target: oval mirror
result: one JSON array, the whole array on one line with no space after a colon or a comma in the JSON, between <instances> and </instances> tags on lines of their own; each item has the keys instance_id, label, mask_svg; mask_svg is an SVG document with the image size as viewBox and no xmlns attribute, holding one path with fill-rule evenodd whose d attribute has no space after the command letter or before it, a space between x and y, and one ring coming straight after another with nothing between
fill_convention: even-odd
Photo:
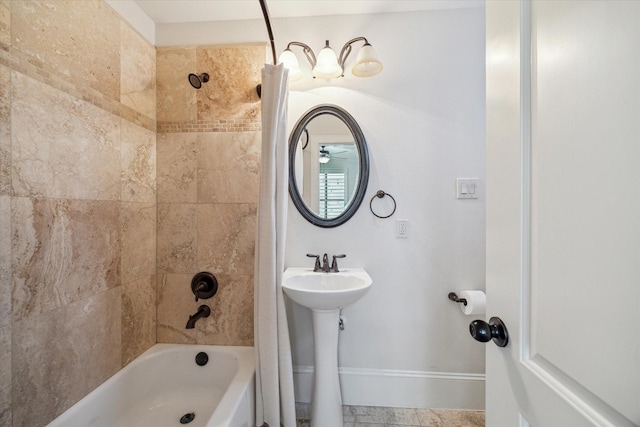
<instances>
[{"instance_id":1,"label":"oval mirror","mask_svg":"<svg viewBox=\"0 0 640 427\"><path fill-rule=\"evenodd\" d=\"M365 195L369 176L369 160L366 142L360 127L350 114L338 106L325 104L317 106L306 112L297 122L290 136L289 143L289 191L294 204L303 217L313 224L322 227L334 227L343 224L353 216L359 207Z\"/></svg>"}]
</instances>

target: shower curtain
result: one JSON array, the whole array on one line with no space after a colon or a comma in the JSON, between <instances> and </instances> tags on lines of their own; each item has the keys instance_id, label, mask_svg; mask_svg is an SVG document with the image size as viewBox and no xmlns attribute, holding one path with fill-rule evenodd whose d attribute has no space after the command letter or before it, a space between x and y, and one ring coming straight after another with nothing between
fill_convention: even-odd
<instances>
[{"instance_id":1,"label":"shower curtain","mask_svg":"<svg viewBox=\"0 0 640 427\"><path fill-rule=\"evenodd\" d=\"M281 283L284 266L284 253L288 199L288 153L286 131L288 73L282 64L276 65L267 64L262 71L262 139L261 172L255 259L254 304L254 338L256 353L256 425L263 426L265 422L270 427L296 427L291 353L287 320Z\"/></svg>"}]
</instances>

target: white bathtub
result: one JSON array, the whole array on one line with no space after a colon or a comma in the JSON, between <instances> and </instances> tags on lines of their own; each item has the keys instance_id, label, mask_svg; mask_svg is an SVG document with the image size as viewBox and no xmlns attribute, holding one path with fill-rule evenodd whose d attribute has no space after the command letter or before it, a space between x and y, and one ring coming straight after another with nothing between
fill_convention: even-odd
<instances>
[{"instance_id":1,"label":"white bathtub","mask_svg":"<svg viewBox=\"0 0 640 427\"><path fill-rule=\"evenodd\" d=\"M193 345L156 344L50 423L48 427L163 427L167 426L210 427L255 427L254 403L255 367L253 347L237 347ZM194 359L199 352L207 353L209 360L205 366L198 366ZM191 413L195 415L190 423L184 424L180 421L183 416Z\"/></svg>"}]
</instances>

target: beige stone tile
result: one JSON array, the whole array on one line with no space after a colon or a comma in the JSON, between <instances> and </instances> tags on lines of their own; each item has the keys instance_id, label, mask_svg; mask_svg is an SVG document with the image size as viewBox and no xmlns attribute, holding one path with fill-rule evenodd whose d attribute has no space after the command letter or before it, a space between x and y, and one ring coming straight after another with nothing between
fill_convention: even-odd
<instances>
[{"instance_id":1,"label":"beige stone tile","mask_svg":"<svg viewBox=\"0 0 640 427\"><path fill-rule=\"evenodd\" d=\"M197 138L198 164L198 203L257 203L259 190L260 170L261 132L219 132L217 133L200 133Z\"/></svg>"},{"instance_id":2,"label":"beige stone tile","mask_svg":"<svg viewBox=\"0 0 640 427\"><path fill-rule=\"evenodd\" d=\"M112 114L17 72L12 72L13 93L12 108L12 183L15 195L22 196L110 200L120 200L120 164L121 160L120 145L120 119Z\"/></svg>"},{"instance_id":3,"label":"beige stone tile","mask_svg":"<svg viewBox=\"0 0 640 427\"><path fill-rule=\"evenodd\" d=\"M69 0L48 1L22 0L12 2L11 23L12 44L17 49L35 58L74 80L78 86L87 86L115 100L120 100L120 16L106 2L98 0L87 0L81 1Z\"/></svg>"},{"instance_id":4,"label":"beige stone tile","mask_svg":"<svg viewBox=\"0 0 640 427\"><path fill-rule=\"evenodd\" d=\"M197 209L195 204L163 204L159 203L157 207L157 268L159 272L180 273L186 273L195 274L196 264Z\"/></svg>"},{"instance_id":5,"label":"beige stone tile","mask_svg":"<svg viewBox=\"0 0 640 427\"><path fill-rule=\"evenodd\" d=\"M416 410L421 424L421 426L430 427L436 426L440 426L442 421L438 415L430 409L424 409L420 408Z\"/></svg>"},{"instance_id":6,"label":"beige stone tile","mask_svg":"<svg viewBox=\"0 0 640 427\"><path fill-rule=\"evenodd\" d=\"M11 201L9 196L0 196L0 425L11 425L11 377L12 379L11 366L11 290Z\"/></svg>"},{"instance_id":7,"label":"beige stone tile","mask_svg":"<svg viewBox=\"0 0 640 427\"><path fill-rule=\"evenodd\" d=\"M12 374L11 327L7 326L8 327L0 327L0 426L11 426L11 408L12 386Z\"/></svg>"},{"instance_id":8,"label":"beige stone tile","mask_svg":"<svg viewBox=\"0 0 640 427\"><path fill-rule=\"evenodd\" d=\"M149 275L149 276L135 281L123 286L122 291L122 333L121 337L122 347L122 364L123 366L129 363L156 343L156 275Z\"/></svg>"},{"instance_id":9,"label":"beige stone tile","mask_svg":"<svg viewBox=\"0 0 640 427\"><path fill-rule=\"evenodd\" d=\"M159 203L197 203L197 181L196 177L198 157L195 133L174 133L172 134L158 134L157 139L157 199Z\"/></svg>"},{"instance_id":10,"label":"beige stone tile","mask_svg":"<svg viewBox=\"0 0 640 427\"><path fill-rule=\"evenodd\" d=\"M355 406L356 423L377 423L382 424L386 422L387 416L387 408L383 407L363 406Z\"/></svg>"},{"instance_id":11,"label":"beige stone tile","mask_svg":"<svg viewBox=\"0 0 640 427\"><path fill-rule=\"evenodd\" d=\"M88 201L20 198L14 196L12 206L13 318L14 322L84 299L120 285L120 203L107 201Z\"/></svg>"},{"instance_id":12,"label":"beige stone tile","mask_svg":"<svg viewBox=\"0 0 640 427\"><path fill-rule=\"evenodd\" d=\"M199 320L196 326L198 333L198 344L205 344L244 346L253 346L253 275L225 274L217 274L218 286L218 292L211 298L200 302L207 305L212 309L210 317Z\"/></svg>"},{"instance_id":13,"label":"beige stone tile","mask_svg":"<svg viewBox=\"0 0 640 427\"><path fill-rule=\"evenodd\" d=\"M65 306L15 322L13 328L13 352L24 357L13 357L13 426L40 426L45 425L120 369L121 363L121 288L116 288Z\"/></svg>"},{"instance_id":14,"label":"beige stone tile","mask_svg":"<svg viewBox=\"0 0 640 427\"><path fill-rule=\"evenodd\" d=\"M0 45L8 46L10 45L11 31L11 0L0 0Z\"/></svg>"},{"instance_id":15,"label":"beige stone tile","mask_svg":"<svg viewBox=\"0 0 640 427\"><path fill-rule=\"evenodd\" d=\"M416 409L422 426L433 427L484 427L485 423L484 411L467 411L451 410L429 409Z\"/></svg>"},{"instance_id":16,"label":"beige stone tile","mask_svg":"<svg viewBox=\"0 0 640 427\"><path fill-rule=\"evenodd\" d=\"M260 101L255 91L256 85L261 81L261 73L265 60L265 48L261 45L253 46L216 46L200 47L196 49L198 72L207 72L210 76L210 81L203 85L202 89L196 91L198 120L204 120L212 118L221 119L250 119L260 117Z\"/></svg>"},{"instance_id":17,"label":"beige stone tile","mask_svg":"<svg viewBox=\"0 0 640 427\"><path fill-rule=\"evenodd\" d=\"M10 115L10 86L11 76L10 69L0 64L0 195L11 195L11 133L10 124L11 120Z\"/></svg>"},{"instance_id":18,"label":"beige stone tile","mask_svg":"<svg viewBox=\"0 0 640 427\"><path fill-rule=\"evenodd\" d=\"M348 422L355 422L356 420L356 407L354 406L347 405L343 405L343 421Z\"/></svg>"},{"instance_id":19,"label":"beige stone tile","mask_svg":"<svg viewBox=\"0 0 640 427\"><path fill-rule=\"evenodd\" d=\"M155 120L156 116L156 48L147 41L135 31L125 22L121 20L120 27L121 78L120 91L120 101L135 110Z\"/></svg>"},{"instance_id":20,"label":"beige stone tile","mask_svg":"<svg viewBox=\"0 0 640 427\"><path fill-rule=\"evenodd\" d=\"M197 341L197 329L186 329L185 327L190 315L196 313L198 308L202 301L195 302L195 297L191 290L191 282L193 274L165 274L158 276L157 293L158 297L157 308L157 342L164 343L195 344Z\"/></svg>"},{"instance_id":21,"label":"beige stone tile","mask_svg":"<svg viewBox=\"0 0 640 427\"><path fill-rule=\"evenodd\" d=\"M188 74L192 73L199 74L205 71L197 69L196 62L196 53L195 48L157 48L156 56L157 72L157 121L187 121L196 120L196 94L197 90L191 87L188 81Z\"/></svg>"},{"instance_id":22,"label":"beige stone tile","mask_svg":"<svg viewBox=\"0 0 640 427\"><path fill-rule=\"evenodd\" d=\"M0 426L11 426L11 198L8 196L0 196Z\"/></svg>"},{"instance_id":23,"label":"beige stone tile","mask_svg":"<svg viewBox=\"0 0 640 427\"><path fill-rule=\"evenodd\" d=\"M11 323L12 278L11 267L11 200L10 196L0 196L0 328L10 327Z\"/></svg>"},{"instance_id":24,"label":"beige stone tile","mask_svg":"<svg viewBox=\"0 0 640 427\"><path fill-rule=\"evenodd\" d=\"M126 284L155 275L156 269L156 205L152 203L123 203L121 215L122 226L121 231L121 283Z\"/></svg>"},{"instance_id":25,"label":"beige stone tile","mask_svg":"<svg viewBox=\"0 0 640 427\"><path fill-rule=\"evenodd\" d=\"M198 204L197 263L199 269L209 271L213 273L240 274L253 274L257 205L253 204Z\"/></svg>"},{"instance_id":26,"label":"beige stone tile","mask_svg":"<svg viewBox=\"0 0 640 427\"><path fill-rule=\"evenodd\" d=\"M385 422L392 425L415 426L420 426L420 422L415 409L413 408L386 408L386 417Z\"/></svg>"},{"instance_id":27,"label":"beige stone tile","mask_svg":"<svg viewBox=\"0 0 640 427\"><path fill-rule=\"evenodd\" d=\"M156 198L156 133L131 123L123 119L121 123L121 152L122 186L121 199L125 201L146 202L155 202Z\"/></svg>"}]
</instances>

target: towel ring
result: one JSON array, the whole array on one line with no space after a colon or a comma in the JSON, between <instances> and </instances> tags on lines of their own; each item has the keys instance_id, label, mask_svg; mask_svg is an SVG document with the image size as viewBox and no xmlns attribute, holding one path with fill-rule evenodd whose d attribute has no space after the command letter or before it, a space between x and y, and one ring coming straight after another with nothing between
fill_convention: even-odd
<instances>
[{"instance_id":1,"label":"towel ring","mask_svg":"<svg viewBox=\"0 0 640 427\"><path fill-rule=\"evenodd\" d=\"M371 198L370 205L370 209L374 216L384 219L390 217L395 213L397 206L396 202L393 196L381 190L380 190ZM388 215L385 216L379 215L375 212L374 211L372 206L375 198L382 198L385 196L389 196L393 202L393 208L392 212Z\"/></svg>"}]
</instances>

